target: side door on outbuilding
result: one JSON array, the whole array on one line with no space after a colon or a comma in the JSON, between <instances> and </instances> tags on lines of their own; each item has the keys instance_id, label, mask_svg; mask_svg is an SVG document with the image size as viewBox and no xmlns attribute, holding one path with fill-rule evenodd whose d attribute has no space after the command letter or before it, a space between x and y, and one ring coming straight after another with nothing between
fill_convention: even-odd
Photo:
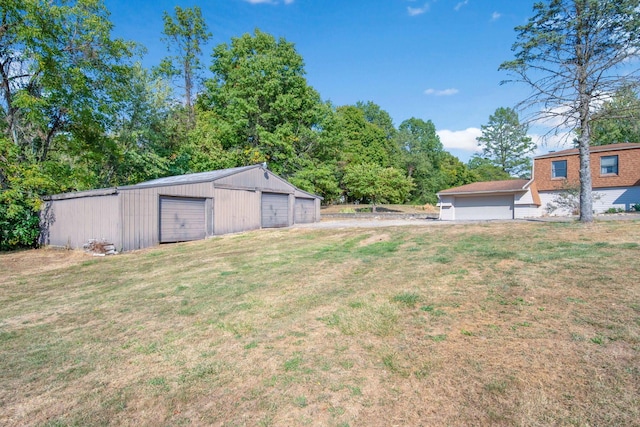
<instances>
[{"instance_id":1,"label":"side door on outbuilding","mask_svg":"<svg viewBox=\"0 0 640 427\"><path fill-rule=\"evenodd\" d=\"M315 200L307 198L301 198L297 197L295 200L294 211L294 223L297 224L307 223L311 223L315 222Z\"/></svg>"},{"instance_id":2,"label":"side door on outbuilding","mask_svg":"<svg viewBox=\"0 0 640 427\"><path fill-rule=\"evenodd\" d=\"M202 198L171 197L167 196L160 196L159 203L159 213L160 219L159 223L160 235L159 239L160 243L165 243L197 240L206 238L206 199Z\"/></svg>"},{"instance_id":3,"label":"side door on outbuilding","mask_svg":"<svg viewBox=\"0 0 640 427\"><path fill-rule=\"evenodd\" d=\"M514 195L486 195L488 196L466 197L455 197L454 207L455 211L455 220L480 220L503 219L514 219Z\"/></svg>"},{"instance_id":4,"label":"side door on outbuilding","mask_svg":"<svg viewBox=\"0 0 640 427\"><path fill-rule=\"evenodd\" d=\"M261 204L261 226L264 228L272 228L285 227L289 226L289 194L271 193L262 193Z\"/></svg>"}]
</instances>

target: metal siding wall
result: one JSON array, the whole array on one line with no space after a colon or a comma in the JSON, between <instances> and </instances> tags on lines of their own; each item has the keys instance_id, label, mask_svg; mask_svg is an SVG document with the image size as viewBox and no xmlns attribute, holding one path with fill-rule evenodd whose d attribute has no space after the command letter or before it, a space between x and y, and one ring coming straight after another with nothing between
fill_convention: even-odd
<instances>
[{"instance_id":1,"label":"metal siding wall","mask_svg":"<svg viewBox=\"0 0 640 427\"><path fill-rule=\"evenodd\" d=\"M218 235L261 228L260 212L260 193L255 191L232 190L226 189L216 189L214 200L214 234Z\"/></svg>"},{"instance_id":2,"label":"metal siding wall","mask_svg":"<svg viewBox=\"0 0 640 427\"><path fill-rule=\"evenodd\" d=\"M180 185L146 188L136 188L128 190L122 190L123 246L124 251L159 245L159 195L168 196L203 198L213 198L213 185L209 182L205 183Z\"/></svg>"},{"instance_id":3,"label":"metal siding wall","mask_svg":"<svg viewBox=\"0 0 640 427\"><path fill-rule=\"evenodd\" d=\"M271 174L259 168L255 168L250 170L232 175L228 177L217 180L215 185L222 185L234 187L238 187L256 189L261 189L267 191L292 193L296 188L286 181Z\"/></svg>"},{"instance_id":4,"label":"metal siding wall","mask_svg":"<svg viewBox=\"0 0 640 427\"><path fill-rule=\"evenodd\" d=\"M45 217L43 221L48 222L48 236L44 236L44 243L54 246L69 247L77 249L82 247L90 239L104 239L115 244L117 248L121 248L120 231L120 222L118 212L118 194L111 195L61 200L55 200L48 202L49 210L44 212Z\"/></svg>"}]
</instances>

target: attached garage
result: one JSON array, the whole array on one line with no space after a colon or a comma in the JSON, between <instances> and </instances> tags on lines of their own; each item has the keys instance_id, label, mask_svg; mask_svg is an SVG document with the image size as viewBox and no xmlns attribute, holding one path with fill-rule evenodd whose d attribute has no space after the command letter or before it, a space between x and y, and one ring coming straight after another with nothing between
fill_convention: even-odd
<instances>
[{"instance_id":1,"label":"attached garage","mask_svg":"<svg viewBox=\"0 0 640 427\"><path fill-rule=\"evenodd\" d=\"M502 181L478 182L442 191L438 193L441 220L499 220L521 218L527 217L531 212L535 212L540 205L540 199L534 183L529 180L517 179Z\"/></svg>"},{"instance_id":2,"label":"attached garage","mask_svg":"<svg viewBox=\"0 0 640 427\"><path fill-rule=\"evenodd\" d=\"M461 196L455 198L455 215L457 220L479 220L502 219L513 219L513 206L514 200L513 195L495 195L497 196L465 197Z\"/></svg>"},{"instance_id":3,"label":"attached garage","mask_svg":"<svg viewBox=\"0 0 640 427\"><path fill-rule=\"evenodd\" d=\"M41 244L61 247L80 248L91 239L106 240L114 244L118 251L128 251L152 246L162 243L197 240L212 236L263 228L292 226L296 217L301 221L319 221L321 197L300 190L287 181L269 171L263 164L163 178L128 186L54 195L46 198L41 213ZM298 214L294 213L295 206L300 206ZM300 199L305 201L300 205L295 202Z\"/></svg>"}]
</instances>

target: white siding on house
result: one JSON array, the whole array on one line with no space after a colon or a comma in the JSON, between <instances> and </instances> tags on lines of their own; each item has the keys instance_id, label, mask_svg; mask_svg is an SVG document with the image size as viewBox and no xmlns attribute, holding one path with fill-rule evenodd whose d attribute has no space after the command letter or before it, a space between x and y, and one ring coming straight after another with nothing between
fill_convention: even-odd
<instances>
[{"instance_id":1,"label":"white siding on house","mask_svg":"<svg viewBox=\"0 0 640 427\"><path fill-rule=\"evenodd\" d=\"M536 205L533 204L529 205L514 205L514 219L520 219L540 217L542 214L540 208Z\"/></svg>"},{"instance_id":2,"label":"white siding on house","mask_svg":"<svg viewBox=\"0 0 640 427\"><path fill-rule=\"evenodd\" d=\"M604 212L610 208L622 209L626 211L630 209L636 203L640 204L640 186L635 187L612 188L602 189L595 189L593 190L600 198L594 198L594 210L596 213L600 213Z\"/></svg>"},{"instance_id":3,"label":"white siding on house","mask_svg":"<svg viewBox=\"0 0 640 427\"><path fill-rule=\"evenodd\" d=\"M640 203L640 186L635 187L605 188L597 188L593 189L593 207L594 213L603 213L612 208L629 210L633 204ZM559 216L565 216L575 214L565 209L557 209L551 212L548 210L550 204L557 205L556 199L563 191L546 191L540 193L542 205L540 209L542 215Z\"/></svg>"},{"instance_id":4,"label":"white siding on house","mask_svg":"<svg viewBox=\"0 0 640 427\"><path fill-rule=\"evenodd\" d=\"M442 195L444 196L440 196L440 203L439 201L440 209L440 214L439 219L447 221L448 220L454 220L454 210L453 206L454 198L453 196L446 196Z\"/></svg>"}]
</instances>

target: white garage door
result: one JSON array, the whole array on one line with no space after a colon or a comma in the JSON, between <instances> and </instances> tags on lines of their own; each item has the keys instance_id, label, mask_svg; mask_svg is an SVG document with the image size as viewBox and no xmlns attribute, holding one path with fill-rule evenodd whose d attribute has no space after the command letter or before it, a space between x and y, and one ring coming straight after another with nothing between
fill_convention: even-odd
<instances>
[{"instance_id":1,"label":"white garage door","mask_svg":"<svg viewBox=\"0 0 640 427\"><path fill-rule=\"evenodd\" d=\"M262 212L261 216L263 228L287 227L289 224L289 207L288 202L289 198L288 194L262 193Z\"/></svg>"},{"instance_id":2,"label":"white garage door","mask_svg":"<svg viewBox=\"0 0 640 427\"><path fill-rule=\"evenodd\" d=\"M514 199L512 195L506 196L493 196L471 197L456 197L454 202L455 216L455 220L477 220L500 219L513 219L513 201Z\"/></svg>"},{"instance_id":3,"label":"white garage door","mask_svg":"<svg viewBox=\"0 0 640 427\"><path fill-rule=\"evenodd\" d=\"M296 198L295 200L294 219L294 223L298 224L305 223L313 223L315 220L315 203L314 199L300 198Z\"/></svg>"},{"instance_id":4,"label":"white garage door","mask_svg":"<svg viewBox=\"0 0 640 427\"><path fill-rule=\"evenodd\" d=\"M205 199L193 198L169 197L160 197L160 243L187 241L203 239L206 237Z\"/></svg>"}]
</instances>

